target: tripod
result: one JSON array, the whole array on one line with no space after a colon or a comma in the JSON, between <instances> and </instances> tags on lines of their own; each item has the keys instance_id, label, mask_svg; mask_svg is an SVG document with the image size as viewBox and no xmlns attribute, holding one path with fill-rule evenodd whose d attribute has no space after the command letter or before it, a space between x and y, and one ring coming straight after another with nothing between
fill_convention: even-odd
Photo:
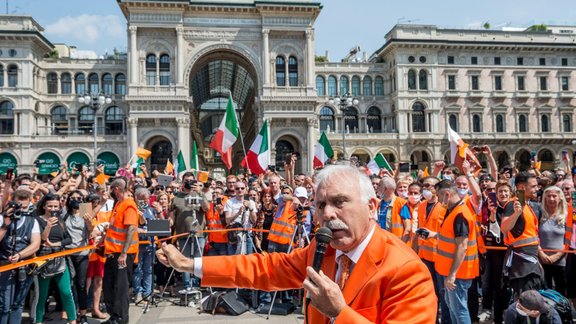
<instances>
[{"instance_id":1,"label":"tripod","mask_svg":"<svg viewBox=\"0 0 576 324\"><path fill-rule=\"evenodd\" d=\"M299 248L303 248L305 245L305 243L310 244L310 240L303 221L303 217L302 211L298 210L297 213L297 220L294 232L291 239L288 249L287 254L289 254L292 250L293 244L296 242ZM278 291L275 291L271 302L267 317L266 319L268 320L272 312L273 307Z\"/></svg>"}]
</instances>

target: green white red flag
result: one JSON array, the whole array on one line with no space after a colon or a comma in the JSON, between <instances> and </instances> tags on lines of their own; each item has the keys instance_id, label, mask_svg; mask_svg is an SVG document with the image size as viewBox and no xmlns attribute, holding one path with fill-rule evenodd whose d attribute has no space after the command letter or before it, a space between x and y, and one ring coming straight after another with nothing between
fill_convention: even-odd
<instances>
[{"instance_id":1,"label":"green white red flag","mask_svg":"<svg viewBox=\"0 0 576 324\"><path fill-rule=\"evenodd\" d=\"M320 168L324 166L326 162L334 156L334 152L329 142L325 133L323 132L320 138L318 143L316 144L313 164L313 168Z\"/></svg>"},{"instance_id":2,"label":"green white red flag","mask_svg":"<svg viewBox=\"0 0 576 324\"><path fill-rule=\"evenodd\" d=\"M232 166L232 147L239 135L239 130L238 123L231 95L230 95L224 117L213 139L209 146L217 151L221 154L224 163L229 170Z\"/></svg>"},{"instance_id":3,"label":"green white red flag","mask_svg":"<svg viewBox=\"0 0 576 324\"><path fill-rule=\"evenodd\" d=\"M268 124L266 120L259 133L256 137L249 150L246 155L245 159L242 162L242 166L250 170L253 174L258 175L265 173L267 168L270 163L270 152L268 138Z\"/></svg>"}]
</instances>

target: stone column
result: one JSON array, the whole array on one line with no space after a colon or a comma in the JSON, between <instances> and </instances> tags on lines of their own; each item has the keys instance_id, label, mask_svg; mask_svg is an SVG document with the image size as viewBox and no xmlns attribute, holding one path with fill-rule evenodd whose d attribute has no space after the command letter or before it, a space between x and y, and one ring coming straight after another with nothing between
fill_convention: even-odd
<instances>
[{"instance_id":1,"label":"stone column","mask_svg":"<svg viewBox=\"0 0 576 324\"><path fill-rule=\"evenodd\" d=\"M176 118L178 130L177 129L178 141L177 145L179 150L174 153L177 154L181 149L187 168L190 168L190 137L191 135L189 130L190 128L190 119L187 117L180 117Z\"/></svg>"},{"instance_id":2,"label":"stone column","mask_svg":"<svg viewBox=\"0 0 576 324\"><path fill-rule=\"evenodd\" d=\"M176 77L177 81L177 85L182 85L183 81L184 67L184 61L183 40L183 34L184 28L182 27L176 27L177 39L177 73Z\"/></svg>"},{"instance_id":3,"label":"stone column","mask_svg":"<svg viewBox=\"0 0 576 324\"><path fill-rule=\"evenodd\" d=\"M270 74L269 42L269 34L270 30L268 29L263 29L262 31L263 45L263 54L262 56L264 72L264 76L263 85L265 86L269 86Z\"/></svg>"},{"instance_id":4,"label":"stone column","mask_svg":"<svg viewBox=\"0 0 576 324\"><path fill-rule=\"evenodd\" d=\"M129 151L130 157L135 152L138 147L138 138L137 134L138 118L131 117L127 119L129 124L130 130L129 136L130 140L130 153Z\"/></svg>"},{"instance_id":5,"label":"stone column","mask_svg":"<svg viewBox=\"0 0 576 324\"><path fill-rule=\"evenodd\" d=\"M308 154L306 168L308 173L311 173L313 170L313 163L315 150L316 138L316 131L315 133L316 125L316 117L308 117L307 120L307 156Z\"/></svg>"},{"instance_id":6,"label":"stone column","mask_svg":"<svg viewBox=\"0 0 576 324\"><path fill-rule=\"evenodd\" d=\"M307 86L310 88L314 88L315 79L314 76L314 72L315 58L312 39L313 37L313 31L311 30L306 30L306 38L307 60Z\"/></svg>"},{"instance_id":7,"label":"stone column","mask_svg":"<svg viewBox=\"0 0 576 324\"><path fill-rule=\"evenodd\" d=\"M138 83L138 60L139 52L137 46L137 26L129 26L130 48L130 84L134 85Z\"/></svg>"}]
</instances>

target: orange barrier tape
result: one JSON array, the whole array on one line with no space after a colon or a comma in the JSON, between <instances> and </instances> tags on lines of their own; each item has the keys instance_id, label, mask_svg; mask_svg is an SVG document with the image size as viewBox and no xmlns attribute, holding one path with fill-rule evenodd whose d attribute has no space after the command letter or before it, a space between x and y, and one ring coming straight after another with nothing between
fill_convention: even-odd
<instances>
[{"instance_id":1,"label":"orange barrier tape","mask_svg":"<svg viewBox=\"0 0 576 324\"><path fill-rule=\"evenodd\" d=\"M39 262L44 261L57 257L65 256L86 250L90 250L96 247L92 245L90 245L67 250L66 250L42 256L36 257L26 260L18 262L14 264L5 265L0 267L0 273L18 268L27 265Z\"/></svg>"},{"instance_id":2,"label":"orange barrier tape","mask_svg":"<svg viewBox=\"0 0 576 324\"><path fill-rule=\"evenodd\" d=\"M542 249L543 252L557 253L559 252L568 253L572 253L572 254L576 253L576 250L565 250L547 249ZM484 247L488 250L504 250L504 251L508 249L508 247L500 247L486 246Z\"/></svg>"}]
</instances>

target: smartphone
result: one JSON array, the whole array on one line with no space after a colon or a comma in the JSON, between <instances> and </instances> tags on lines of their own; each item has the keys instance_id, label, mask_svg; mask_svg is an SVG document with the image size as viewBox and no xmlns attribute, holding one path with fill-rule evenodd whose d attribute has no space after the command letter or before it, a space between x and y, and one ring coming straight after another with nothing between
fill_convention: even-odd
<instances>
[{"instance_id":1,"label":"smartphone","mask_svg":"<svg viewBox=\"0 0 576 324\"><path fill-rule=\"evenodd\" d=\"M406 162L404 162L399 164L399 172L410 172L410 163Z\"/></svg>"},{"instance_id":2,"label":"smartphone","mask_svg":"<svg viewBox=\"0 0 576 324\"><path fill-rule=\"evenodd\" d=\"M274 165L268 165L268 169L272 172L276 172L276 166Z\"/></svg>"},{"instance_id":3,"label":"smartphone","mask_svg":"<svg viewBox=\"0 0 576 324\"><path fill-rule=\"evenodd\" d=\"M285 163L287 164L291 164L292 162L292 153L288 153L290 154L286 154L285 157Z\"/></svg>"},{"instance_id":4,"label":"smartphone","mask_svg":"<svg viewBox=\"0 0 576 324\"><path fill-rule=\"evenodd\" d=\"M249 195L248 194L244 194L244 200L246 201L250 200L249 197Z\"/></svg>"},{"instance_id":5,"label":"smartphone","mask_svg":"<svg viewBox=\"0 0 576 324\"><path fill-rule=\"evenodd\" d=\"M221 205L222 203L222 198L221 197L217 197L216 200L216 205Z\"/></svg>"},{"instance_id":6,"label":"smartphone","mask_svg":"<svg viewBox=\"0 0 576 324\"><path fill-rule=\"evenodd\" d=\"M157 201L157 196L155 195L151 195L149 199L149 204L151 205L155 202Z\"/></svg>"},{"instance_id":7,"label":"smartphone","mask_svg":"<svg viewBox=\"0 0 576 324\"><path fill-rule=\"evenodd\" d=\"M488 195L488 199L490 200L491 204L494 204L492 205L497 206L497 196L496 192L489 192Z\"/></svg>"},{"instance_id":8,"label":"smartphone","mask_svg":"<svg viewBox=\"0 0 576 324\"><path fill-rule=\"evenodd\" d=\"M79 163L75 164L75 167L78 172L81 172L83 169L83 165L82 163Z\"/></svg>"},{"instance_id":9,"label":"smartphone","mask_svg":"<svg viewBox=\"0 0 576 324\"><path fill-rule=\"evenodd\" d=\"M138 172L137 168L133 168L132 170L132 174L135 176L137 176L137 172Z\"/></svg>"},{"instance_id":10,"label":"smartphone","mask_svg":"<svg viewBox=\"0 0 576 324\"><path fill-rule=\"evenodd\" d=\"M517 189L516 192L516 196L518 200L522 206L525 206L525 194L524 190Z\"/></svg>"},{"instance_id":11,"label":"smartphone","mask_svg":"<svg viewBox=\"0 0 576 324\"><path fill-rule=\"evenodd\" d=\"M7 168L6 173L5 179L8 180L12 180L13 177L13 173L14 169L12 168Z\"/></svg>"}]
</instances>

